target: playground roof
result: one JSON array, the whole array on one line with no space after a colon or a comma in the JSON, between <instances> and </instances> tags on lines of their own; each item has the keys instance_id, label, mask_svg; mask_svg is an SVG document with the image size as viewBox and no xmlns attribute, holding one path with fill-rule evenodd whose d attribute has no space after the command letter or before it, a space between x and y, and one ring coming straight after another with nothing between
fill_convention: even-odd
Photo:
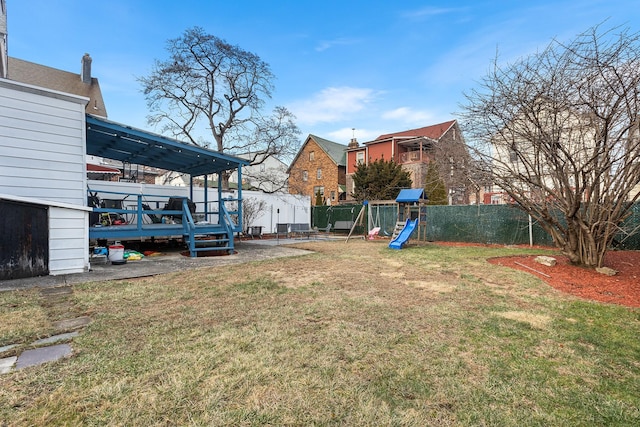
<instances>
[{"instance_id":1,"label":"playground roof","mask_svg":"<svg viewBox=\"0 0 640 427\"><path fill-rule=\"evenodd\" d=\"M427 200L428 198L423 189L402 189L396 199L396 202L401 203L417 202L423 200Z\"/></svg>"},{"instance_id":2,"label":"playground roof","mask_svg":"<svg viewBox=\"0 0 640 427\"><path fill-rule=\"evenodd\" d=\"M250 164L248 160L224 154L201 147L184 143L170 138L134 128L91 115L86 115L86 146L87 154L94 155L131 164L150 166L171 171L187 173L193 176L198 176L236 169L240 166Z\"/></svg>"}]
</instances>

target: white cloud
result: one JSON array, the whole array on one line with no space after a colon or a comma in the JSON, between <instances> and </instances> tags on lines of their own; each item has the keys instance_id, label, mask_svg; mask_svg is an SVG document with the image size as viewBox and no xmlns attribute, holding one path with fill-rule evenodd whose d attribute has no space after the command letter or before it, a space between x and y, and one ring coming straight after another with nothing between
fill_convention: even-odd
<instances>
[{"instance_id":1,"label":"white cloud","mask_svg":"<svg viewBox=\"0 0 640 427\"><path fill-rule=\"evenodd\" d=\"M354 136L360 144L361 143L373 140L380 135L385 133L384 131L376 130L360 129L346 128L342 128L334 131L328 132L326 138L333 141L341 143L346 145Z\"/></svg>"},{"instance_id":2,"label":"white cloud","mask_svg":"<svg viewBox=\"0 0 640 427\"><path fill-rule=\"evenodd\" d=\"M426 7L421 9L410 11L403 13L403 17L415 20L420 20L440 15L453 13L457 13L466 10L466 8L446 8L430 7Z\"/></svg>"},{"instance_id":3,"label":"white cloud","mask_svg":"<svg viewBox=\"0 0 640 427\"><path fill-rule=\"evenodd\" d=\"M415 110L408 107L402 107L387 111L382 114L382 118L386 120L396 120L404 123L425 126L434 119L434 115L432 112L425 110Z\"/></svg>"},{"instance_id":4,"label":"white cloud","mask_svg":"<svg viewBox=\"0 0 640 427\"><path fill-rule=\"evenodd\" d=\"M335 46L344 45L350 45L358 43L358 39L341 38L337 38L337 39L321 41L319 45L315 49L316 51L321 52L331 48Z\"/></svg>"},{"instance_id":5,"label":"white cloud","mask_svg":"<svg viewBox=\"0 0 640 427\"><path fill-rule=\"evenodd\" d=\"M309 99L294 102L287 107L295 114L298 123L310 125L318 123L326 123L347 120L354 114L364 109L366 105L371 103L381 93L368 88L362 88L346 87L332 87L326 88L315 94Z\"/></svg>"}]
</instances>

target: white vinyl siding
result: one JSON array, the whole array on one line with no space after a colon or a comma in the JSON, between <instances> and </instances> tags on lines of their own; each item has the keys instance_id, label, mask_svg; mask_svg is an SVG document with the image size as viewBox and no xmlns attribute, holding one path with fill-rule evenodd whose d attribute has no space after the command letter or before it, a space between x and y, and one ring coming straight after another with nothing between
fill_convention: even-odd
<instances>
[{"instance_id":1,"label":"white vinyl siding","mask_svg":"<svg viewBox=\"0 0 640 427\"><path fill-rule=\"evenodd\" d=\"M88 209L86 205L86 133L85 105L88 99L6 80L0 79L0 194L4 198L48 206L49 224L49 274L54 275L84 272L89 268L88 233Z\"/></svg>"},{"instance_id":2,"label":"white vinyl siding","mask_svg":"<svg viewBox=\"0 0 640 427\"><path fill-rule=\"evenodd\" d=\"M68 209L55 207L50 207L49 210L49 267L51 275L77 273L85 271L89 261L87 244L88 240L88 213L81 210Z\"/></svg>"},{"instance_id":3,"label":"white vinyl siding","mask_svg":"<svg viewBox=\"0 0 640 427\"><path fill-rule=\"evenodd\" d=\"M0 183L3 193L25 196L82 206L86 204L85 139L85 114L84 109L85 99L3 80L0 84Z\"/></svg>"}]
</instances>

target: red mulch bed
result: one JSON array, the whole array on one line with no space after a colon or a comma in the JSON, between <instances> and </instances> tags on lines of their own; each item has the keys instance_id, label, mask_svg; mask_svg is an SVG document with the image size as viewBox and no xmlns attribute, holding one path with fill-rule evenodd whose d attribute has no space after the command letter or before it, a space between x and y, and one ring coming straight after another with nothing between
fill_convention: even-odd
<instances>
[{"instance_id":1,"label":"red mulch bed","mask_svg":"<svg viewBox=\"0 0 640 427\"><path fill-rule=\"evenodd\" d=\"M556 289L582 298L632 307L640 307L640 251L609 251L605 258L605 265L619 272L614 276L609 276L599 273L594 270L571 265L565 256L557 255L552 256L557 260L557 264L552 267L545 266L534 261L536 256L519 256L495 258L487 260L493 264L500 265L524 271L537 276ZM442 242L443 245L467 245L455 243Z\"/></svg>"}]
</instances>

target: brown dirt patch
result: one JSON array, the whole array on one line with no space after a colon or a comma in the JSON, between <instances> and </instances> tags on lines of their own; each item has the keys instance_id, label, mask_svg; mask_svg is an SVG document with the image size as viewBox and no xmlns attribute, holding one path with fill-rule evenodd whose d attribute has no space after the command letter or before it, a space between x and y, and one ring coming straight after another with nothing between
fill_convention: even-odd
<instances>
[{"instance_id":1,"label":"brown dirt patch","mask_svg":"<svg viewBox=\"0 0 640 427\"><path fill-rule=\"evenodd\" d=\"M523 256L505 257L489 259L490 263L504 266L524 271L539 277L555 289L583 298L608 303L612 303L632 307L640 307L640 251L609 251L605 258L605 265L619 272L614 276L607 276L594 270L572 265L565 256L557 255L552 256L557 260L557 264L551 267L540 264L534 261L536 256Z\"/></svg>"}]
</instances>

